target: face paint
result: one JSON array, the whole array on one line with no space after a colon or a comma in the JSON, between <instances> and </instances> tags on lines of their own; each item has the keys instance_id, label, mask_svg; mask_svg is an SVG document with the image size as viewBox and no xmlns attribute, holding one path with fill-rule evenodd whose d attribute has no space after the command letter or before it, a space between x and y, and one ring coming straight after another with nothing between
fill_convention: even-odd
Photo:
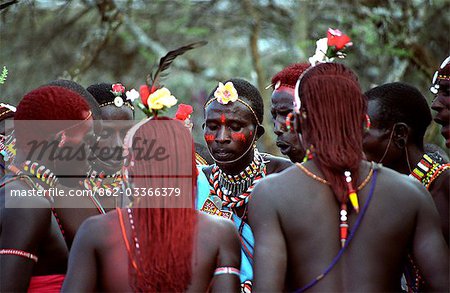
<instances>
[{"instance_id":1,"label":"face paint","mask_svg":"<svg viewBox=\"0 0 450 293\"><path fill-rule=\"evenodd\" d=\"M205 137L205 141L208 142L213 142L215 140L215 136L211 134L207 134L203 137Z\"/></svg>"},{"instance_id":2,"label":"face paint","mask_svg":"<svg viewBox=\"0 0 450 293\"><path fill-rule=\"evenodd\" d=\"M224 114L221 114L221 123L224 124L226 123L226 118Z\"/></svg>"},{"instance_id":3,"label":"face paint","mask_svg":"<svg viewBox=\"0 0 450 293\"><path fill-rule=\"evenodd\" d=\"M233 140L242 141L242 142L246 142L247 139L246 138L244 134L242 133L232 133L232 135L231 135Z\"/></svg>"}]
</instances>

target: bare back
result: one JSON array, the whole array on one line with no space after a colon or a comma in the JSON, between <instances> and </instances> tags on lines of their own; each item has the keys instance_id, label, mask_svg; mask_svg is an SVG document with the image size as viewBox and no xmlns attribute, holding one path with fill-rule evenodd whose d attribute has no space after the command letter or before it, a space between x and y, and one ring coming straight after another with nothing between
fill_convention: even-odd
<instances>
[{"instance_id":1,"label":"bare back","mask_svg":"<svg viewBox=\"0 0 450 293\"><path fill-rule=\"evenodd\" d=\"M403 264L407 257L408 251L412 250L429 281L439 289L449 285L442 276L448 276L448 252L439 229L439 221L436 210L430 196L423 187L404 176L389 169L382 168L378 172L373 196L359 227L344 253L332 270L311 289L321 291L400 291L400 281ZM279 174L269 178L256 187L253 196L253 202L250 208L250 223L254 231L256 244L255 253L255 289L274 290L296 290L302 288L325 271L338 253L340 248L339 233L339 205L329 186L314 180L295 166ZM373 179L358 194L360 207L366 202ZM365 178L369 172L370 165L366 162L361 165L360 178ZM349 230L354 227L358 215L354 212L349 212ZM324 177L311 161L304 165L316 175ZM278 277L269 277L277 271L286 272ZM427 242L430 247L423 249Z\"/></svg>"},{"instance_id":2,"label":"bare back","mask_svg":"<svg viewBox=\"0 0 450 293\"><path fill-rule=\"evenodd\" d=\"M89 218L82 226L76 237L69 260L69 267L63 291L117 291L128 292L132 290L129 284L129 257L121 231L117 211L113 211L105 215ZM198 235L193 262L193 275L188 291L194 292L207 290L211 283L215 268L219 266L230 266L239 268L240 260L239 249L240 245L237 232L231 222L204 214L199 214ZM233 275L216 276L213 287L225 290L232 290L237 291L239 287L239 278ZM129 223L126 218L124 222L126 232L129 239L130 231Z\"/></svg>"}]
</instances>

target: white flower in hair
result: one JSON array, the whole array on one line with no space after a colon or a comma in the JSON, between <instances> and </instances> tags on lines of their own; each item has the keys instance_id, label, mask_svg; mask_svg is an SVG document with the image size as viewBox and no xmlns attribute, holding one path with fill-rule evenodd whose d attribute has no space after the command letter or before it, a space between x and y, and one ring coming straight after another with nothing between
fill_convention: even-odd
<instances>
[{"instance_id":1,"label":"white flower in hair","mask_svg":"<svg viewBox=\"0 0 450 293\"><path fill-rule=\"evenodd\" d=\"M134 89L132 89L126 92L127 101L128 99L132 104L134 101L134 100L138 99L140 96L139 92L138 92Z\"/></svg>"}]
</instances>

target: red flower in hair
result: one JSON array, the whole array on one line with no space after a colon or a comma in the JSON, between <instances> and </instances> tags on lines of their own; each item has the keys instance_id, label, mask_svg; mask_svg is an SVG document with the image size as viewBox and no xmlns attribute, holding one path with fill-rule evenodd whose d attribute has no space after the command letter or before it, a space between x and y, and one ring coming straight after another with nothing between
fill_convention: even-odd
<instances>
[{"instance_id":1,"label":"red flower in hair","mask_svg":"<svg viewBox=\"0 0 450 293\"><path fill-rule=\"evenodd\" d=\"M122 84L118 83L112 85L112 92L119 95L123 94L125 92L125 88Z\"/></svg>"},{"instance_id":2,"label":"red flower in hair","mask_svg":"<svg viewBox=\"0 0 450 293\"><path fill-rule=\"evenodd\" d=\"M329 28L327 32L327 45L331 47L335 45L336 50L340 50L346 47L347 46L351 45L350 38L350 37L344 34L339 30L337 29L333 29Z\"/></svg>"},{"instance_id":3,"label":"red flower in hair","mask_svg":"<svg viewBox=\"0 0 450 293\"><path fill-rule=\"evenodd\" d=\"M190 105L184 104L180 104L176 113L175 118L178 120L184 121L185 120L189 118L189 117L193 112L193 107Z\"/></svg>"},{"instance_id":4,"label":"red flower in hair","mask_svg":"<svg viewBox=\"0 0 450 293\"><path fill-rule=\"evenodd\" d=\"M147 107L148 105L147 101L150 94L151 93L149 87L146 85L141 85L140 88L140 96L143 104Z\"/></svg>"}]
</instances>

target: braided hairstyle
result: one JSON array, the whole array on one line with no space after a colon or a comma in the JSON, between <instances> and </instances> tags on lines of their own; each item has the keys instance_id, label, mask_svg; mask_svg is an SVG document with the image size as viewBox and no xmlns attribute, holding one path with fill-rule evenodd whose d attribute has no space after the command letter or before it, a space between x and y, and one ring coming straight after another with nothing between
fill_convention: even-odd
<instances>
[{"instance_id":1,"label":"braided hairstyle","mask_svg":"<svg viewBox=\"0 0 450 293\"><path fill-rule=\"evenodd\" d=\"M126 168L134 187L147 191L151 188L156 191L157 187L179 187L181 192L180 196L152 197L140 197L134 202L132 211L134 220L135 232L139 242L139 249L133 245L131 249L131 256L138 266L137 270L130 265L130 284L135 292L178 292L185 291L190 283L192 276L192 266L194 243L196 238L197 216L194 206L196 180L195 153L192 138L188 129L178 121L159 116L157 120L145 120L139 123L129 131L125 140L125 147L129 155L129 164ZM148 145L153 139L156 147L163 147L165 151L165 159L159 160L149 159L145 156L139 155L138 150L148 149Z\"/></svg>"},{"instance_id":2,"label":"braided hairstyle","mask_svg":"<svg viewBox=\"0 0 450 293\"><path fill-rule=\"evenodd\" d=\"M322 63L307 70L300 81L299 89L301 117L306 116L302 119L300 126L304 141L305 147L314 146L314 161L330 183L334 194L341 203L347 201L346 183L344 179L344 171L351 170L353 181L357 182L360 162L363 158L363 127L367 110L367 102L360 88L357 76L344 65L335 63Z\"/></svg>"}]
</instances>

